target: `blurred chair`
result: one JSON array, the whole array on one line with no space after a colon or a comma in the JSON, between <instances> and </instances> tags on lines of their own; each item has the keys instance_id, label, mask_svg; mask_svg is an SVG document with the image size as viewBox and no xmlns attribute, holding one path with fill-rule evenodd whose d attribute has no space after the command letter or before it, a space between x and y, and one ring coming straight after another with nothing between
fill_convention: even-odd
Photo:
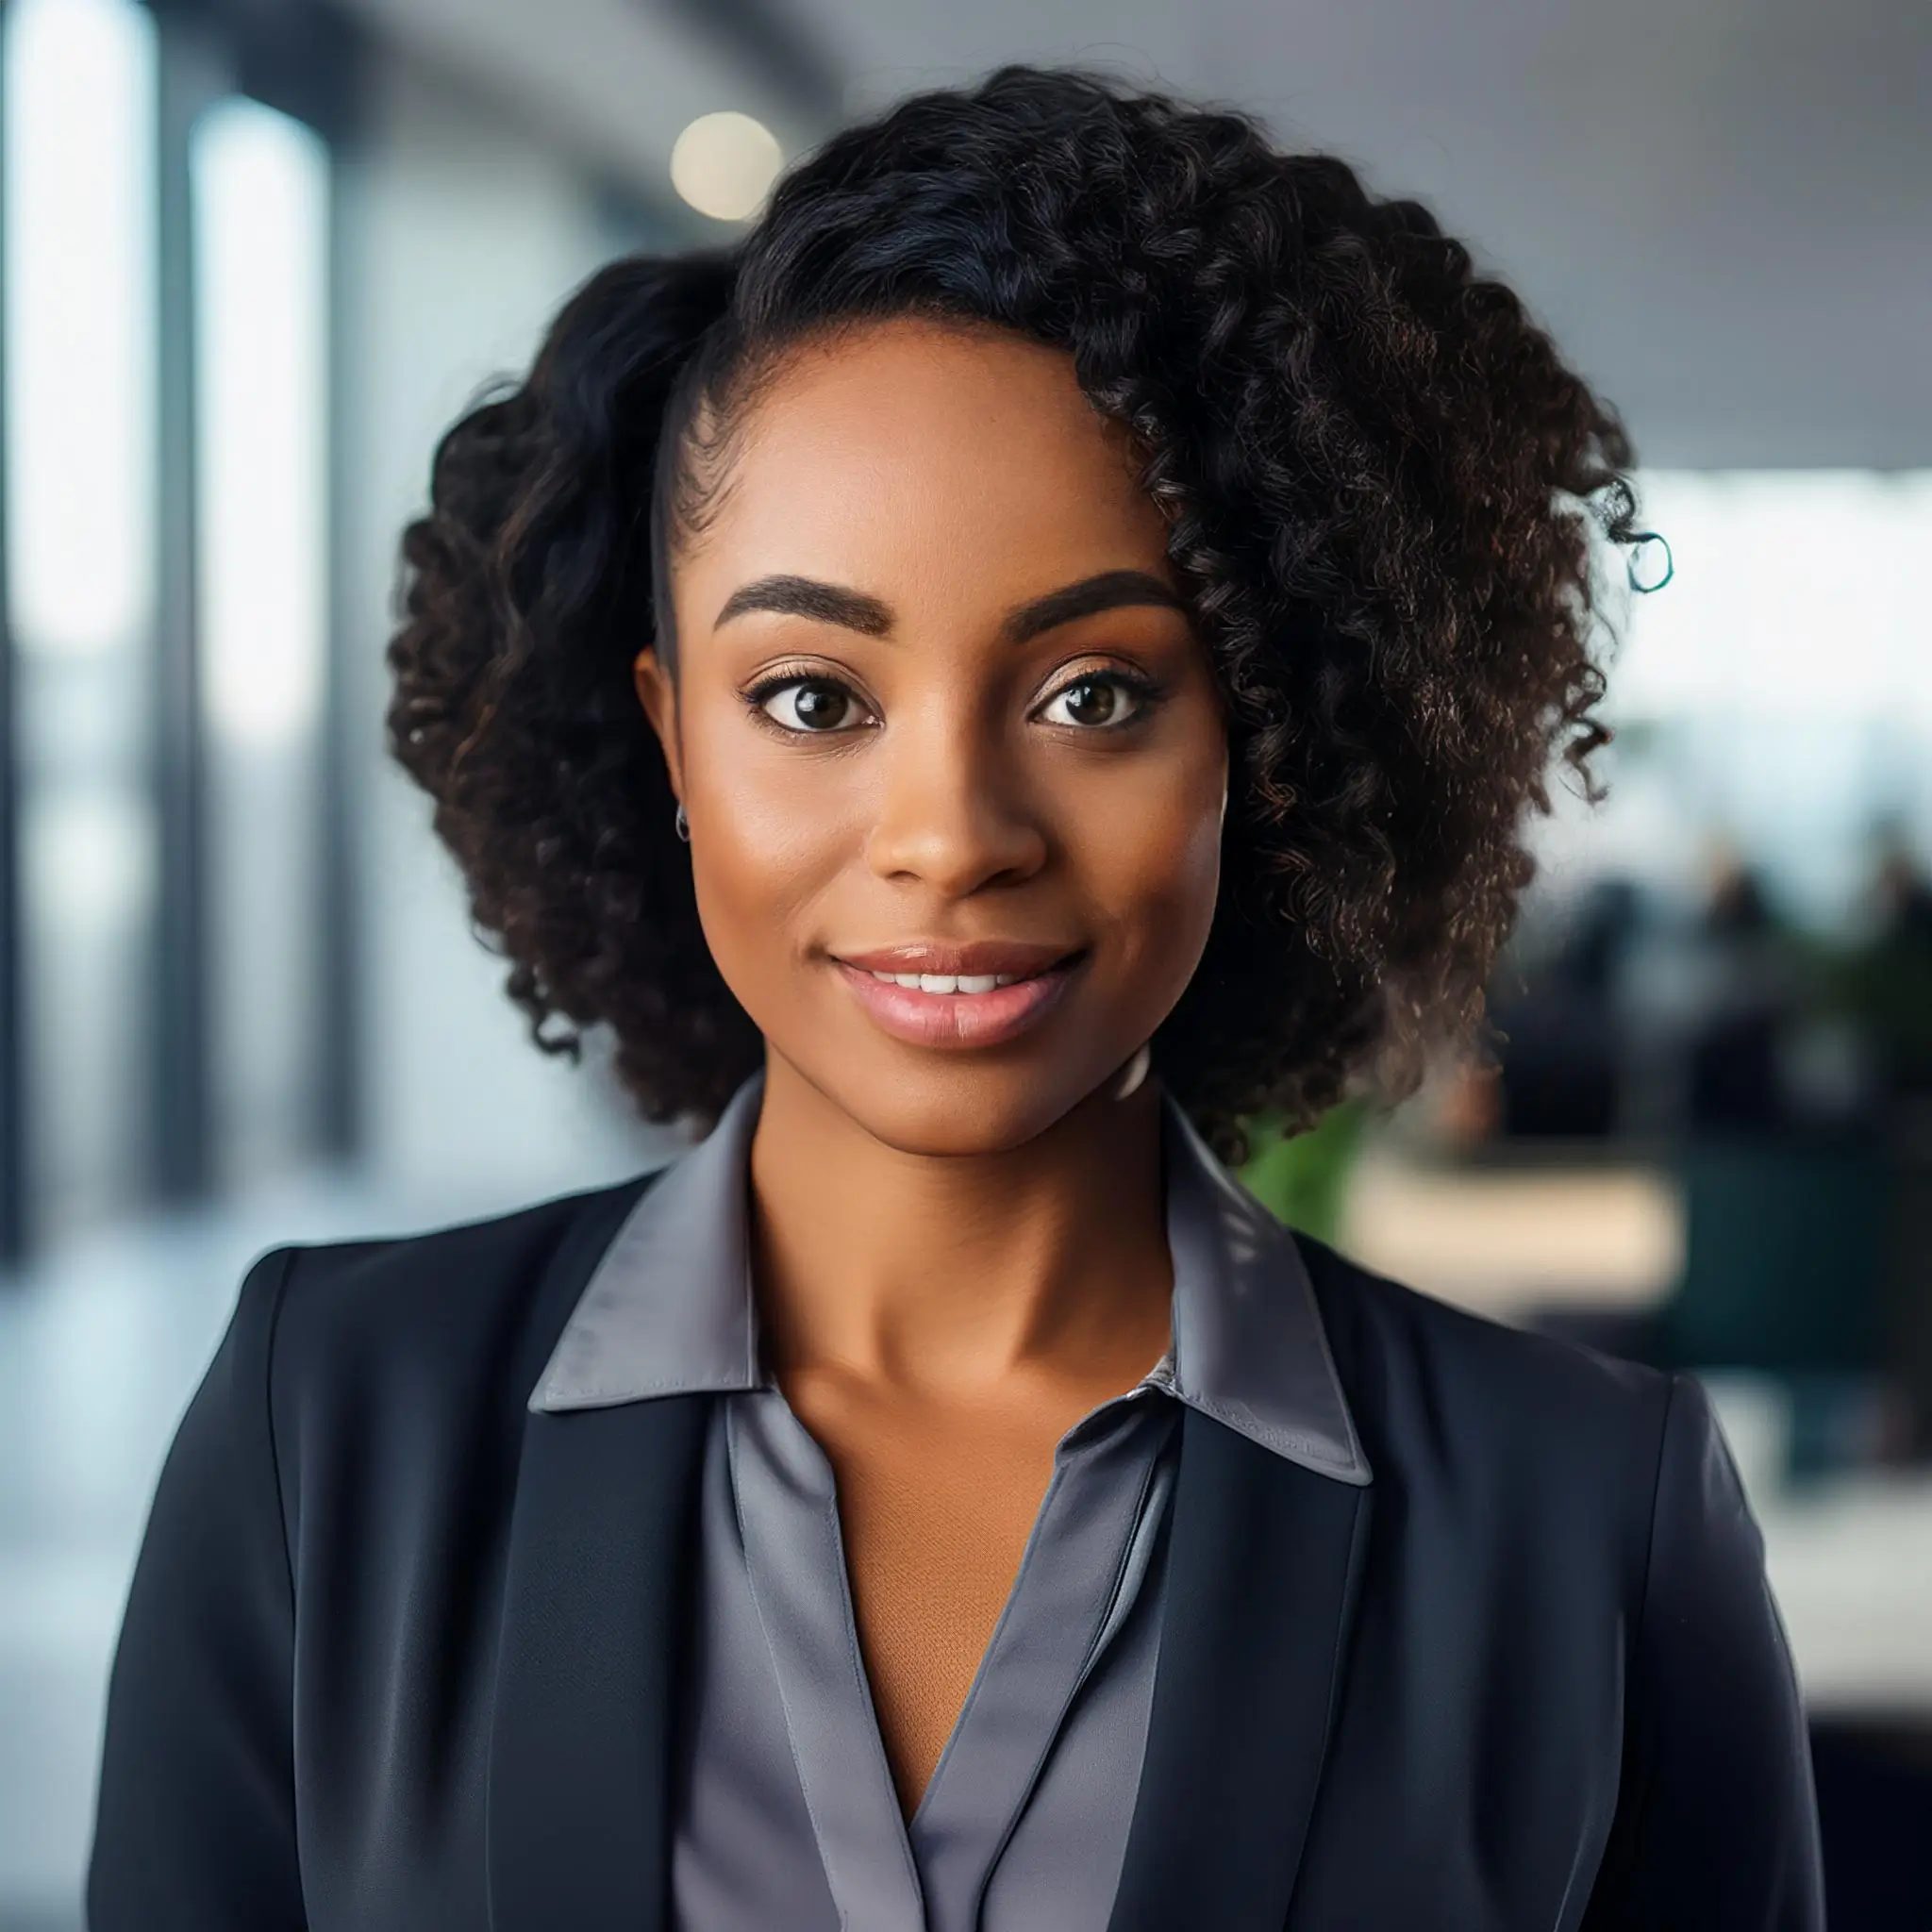
<instances>
[{"instance_id":1,"label":"blurred chair","mask_svg":"<svg viewBox=\"0 0 1932 1932\"><path fill-rule=\"evenodd\" d=\"M1745 1370L1776 1374L1790 1393L1790 1437L1786 1475L1796 1478L1873 1460L1880 1450L1895 1177L1877 1145L1862 1137L1692 1138L1680 1158L1686 1218L1685 1266L1675 1291L1660 1309L1654 1348L1661 1366L1697 1370Z\"/></svg>"},{"instance_id":2,"label":"blurred chair","mask_svg":"<svg viewBox=\"0 0 1932 1932\"><path fill-rule=\"evenodd\" d=\"M1821 1372L1863 1374L1879 1368L1883 1342L1882 1297L1892 1200L1892 1181L1875 1147L1861 1139L1778 1139L1699 1137L1689 1142L1680 1159L1686 1219L1686 1264L1677 1290L1662 1309L1659 1341L1666 1359L1678 1366L1744 1368L1804 1375Z\"/></svg>"},{"instance_id":3,"label":"blurred chair","mask_svg":"<svg viewBox=\"0 0 1932 1932\"><path fill-rule=\"evenodd\" d=\"M1791 1474L1799 1474L1872 1455L1878 1378L1890 1365L1890 1309L1897 1247L1898 1178L1877 1146L1862 1137L1704 1134L1687 1141L1676 1161L1685 1216L1683 1266L1672 1292L1653 1308L1550 1304L1529 1312L1524 1324L1610 1354L1666 1369L1750 1371L1776 1375L1790 1390L1792 1408Z\"/></svg>"}]
</instances>

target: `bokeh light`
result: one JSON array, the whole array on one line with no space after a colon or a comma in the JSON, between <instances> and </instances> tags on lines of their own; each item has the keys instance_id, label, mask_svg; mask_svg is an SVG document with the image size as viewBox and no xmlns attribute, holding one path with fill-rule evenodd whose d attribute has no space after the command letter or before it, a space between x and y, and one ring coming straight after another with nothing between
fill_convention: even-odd
<instances>
[{"instance_id":1,"label":"bokeh light","mask_svg":"<svg viewBox=\"0 0 1932 1932\"><path fill-rule=\"evenodd\" d=\"M687 125L674 145L670 166L673 183L681 198L701 213L722 221L742 221L756 213L779 173L784 158L777 139L759 121L741 112L727 110L704 114Z\"/></svg>"}]
</instances>

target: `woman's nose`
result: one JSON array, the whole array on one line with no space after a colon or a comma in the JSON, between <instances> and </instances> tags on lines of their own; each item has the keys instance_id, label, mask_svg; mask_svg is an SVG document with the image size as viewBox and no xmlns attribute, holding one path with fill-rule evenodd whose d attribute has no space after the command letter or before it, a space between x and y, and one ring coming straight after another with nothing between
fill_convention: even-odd
<instances>
[{"instance_id":1,"label":"woman's nose","mask_svg":"<svg viewBox=\"0 0 1932 1932\"><path fill-rule=\"evenodd\" d=\"M941 722L921 729L905 729L884 750L875 814L867 847L871 867L880 878L918 879L948 897L961 897L992 883L1017 881L1037 872L1045 859L1049 841L1012 761L992 740L992 733L965 721Z\"/></svg>"}]
</instances>

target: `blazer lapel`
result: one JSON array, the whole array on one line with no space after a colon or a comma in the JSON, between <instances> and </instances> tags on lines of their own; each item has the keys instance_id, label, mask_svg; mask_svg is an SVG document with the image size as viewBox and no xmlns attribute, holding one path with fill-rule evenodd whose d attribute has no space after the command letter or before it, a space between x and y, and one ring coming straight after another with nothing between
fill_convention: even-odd
<instances>
[{"instance_id":1,"label":"blazer lapel","mask_svg":"<svg viewBox=\"0 0 1932 1932\"><path fill-rule=\"evenodd\" d=\"M1213 1925L1217 1932L1279 1932L1287 1916L1331 1728L1358 1591L1371 1505L1369 1487L1317 1474L1191 1408L1184 1416L1181 1458L1174 1500L1160 1647L1143 1769L1109 1932L1163 1932L1181 1924Z\"/></svg>"},{"instance_id":2,"label":"blazer lapel","mask_svg":"<svg viewBox=\"0 0 1932 1932\"><path fill-rule=\"evenodd\" d=\"M659 1932L666 1924L675 1670L691 1556L698 1473L711 1397L686 1395L526 1416L511 1524L486 1805L491 1932Z\"/></svg>"},{"instance_id":3,"label":"blazer lapel","mask_svg":"<svg viewBox=\"0 0 1932 1932\"><path fill-rule=\"evenodd\" d=\"M757 1386L756 1334L744 1245L746 1151L758 1113L761 1077L742 1085L707 1141L631 1188L611 1193L549 1269L546 1311L569 1303L525 1414L510 1527L486 1806L491 1932L661 1932L667 1922L675 1691L694 1553L699 1479L707 1432L719 1391Z\"/></svg>"}]
</instances>

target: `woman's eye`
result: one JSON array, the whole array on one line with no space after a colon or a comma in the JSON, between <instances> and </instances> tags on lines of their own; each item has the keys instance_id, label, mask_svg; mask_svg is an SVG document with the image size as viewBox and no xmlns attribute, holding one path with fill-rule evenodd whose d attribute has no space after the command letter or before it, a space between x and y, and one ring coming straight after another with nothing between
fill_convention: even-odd
<instances>
[{"instance_id":1,"label":"woman's eye","mask_svg":"<svg viewBox=\"0 0 1932 1932\"><path fill-rule=\"evenodd\" d=\"M1126 680L1116 675L1091 675L1079 677L1056 693L1040 714L1048 722L1091 728L1118 726L1140 715L1146 702L1144 694L1133 689Z\"/></svg>"},{"instance_id":2,"label":"woman's eye","mask_svg":"<svg viewBox=\"0 0 1932 1932\"><path fill-rule=\"evenodd\" d=\"M846 729L862 721L865 714L850 691L836 683L821 679L791 679L758 695L758 708L784 728L802 733L824 733Z\"/></svg>"}]
</instances>

